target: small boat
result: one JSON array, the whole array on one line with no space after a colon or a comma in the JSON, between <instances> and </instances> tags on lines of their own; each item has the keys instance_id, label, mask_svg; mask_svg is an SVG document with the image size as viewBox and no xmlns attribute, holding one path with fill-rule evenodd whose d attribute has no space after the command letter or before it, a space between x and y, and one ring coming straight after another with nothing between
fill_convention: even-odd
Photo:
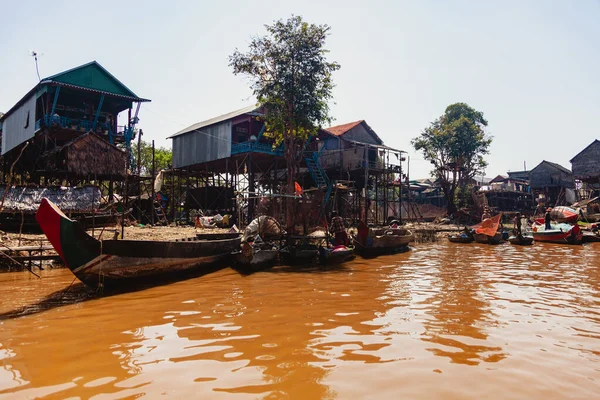
<instances>
[{"instance_id":1,"label":"small boat","mask_svg":"<svg viewBox=\"0 0 600 400\"><path fill-rule=\"evenodd\" d=\"M322 265L331 265L338 264L355 259L354 248L341 245L331 248L319 247L319 260Z\"/></svg>"},{"instance_id":2,"label":"small boat","mask_svg":"<svg viewBox=\"0 0 600 400\"><path fill-rule=\"evenodd\" d=\"M89 286L105 289L134 282L144 281L150 277L155 284L157 276L173 277L178 274L195 270L209 272L231 257L231 252L241 244L239 235L230 238L213 240L190 238L179 241L99 240L89 235L78 222L71 220L54 204L49 199L43 198L36 214L36 218L42 230L65 264L79 280Z\"/></svg>"},{"instance_id":3,"label":"small boat","mask_svg":"<svg viewBox=\"0 0 600 400\"><path fill-rule=\"evenodd\" d=\"M550 212L550 217L554 220L560 223L575 223L579 216L578 212L576 209L566 206L557 206L552 208Z\"/></svg>"},{"instance_id":4,"label":"small boat","mask_svg":"<svg viewBox=\"0 0 600 400\"><path fill-rule=\"evenodd\" d=\"M520 245L529 245L533 244L534 239L533 236L525 235L519 235L515 236L513 235L508 238L508 240L511 244Z\"/></svg>"},{"instance_id":5,"label":"small boat","mask_svg":"<svg viewBox=\"0 0 600 400\"><path fill-rule=\"evenodd\" d=\"M241 244L241 251L236 251L232 253L234 263L233 268L243 273L251 273L267 269L273 267L276 263L279 250L277 247L271 244L262 242L259 237L253 243L245 242Z\"/></svg>"},{"instance_id":6,"label":"small boat","mask_svg":"<svg viewBox=\"0 0 600 400\"><path fill-rule=\"evenodd\" d=\"M410 230L397 227L375 228L369 228L365 223L361 223L358 228L358 235L353 238L353 244L356 252L364 257L374 257L386 254L393 254L409 250L409 243L414 241L414 236Z\"/></svg>"},{"instance_id":7,"label":"small boat","mask_svg":"<svg viewBox=\"0 0 600 400\"><path fill-rule=\"evenodd\" d=\"M473 235L464 232L456 235L448 236L448 240L453 243L471 243L475 240Z\"/></svg>"},{"instance_id":8,"label":"small boat","mask_svg":"<svg viewBox=\"0 0 600 400\"><path fill-rule=\"evenodd\" d=\"M301 265L311 265L317 262L319 253L317 245L309 244L299 244L295 245L289 245L281 249L280 254L282 263L286 265L290 265L294 266Z\"/></svg>"},{"instance_id":9,"label":"small boat","mask_svg":"<svg viewBox=\"0 0 600 400\"><path fill-rule=\"evenodd\" d=\"M503 242L503 236L501 232L497 232L495 235L491 236L481 233L475 233L474 238L475 242L477 243L494 245L499 244Z\"/></svg>"},{"instance_id":10,"label":"small boat","mask_svg":"<svg viewBox=\"0 0 600 400\"><path fill-rule=\"evenodd\" d=\"M533 225L533 237L536 242L543 242L565 244L582 244L583 235L580 228L576 225L570 225L565 223L551 224L551 229L546 229L545 224L541 224L536 220Z\"/></svg>"},{"instance_id":11,"label":"small boat","mask_svg":"<svg viewBox=\"0 0 600 400\"><path fill-rule=\"evenodd\" d=\"M496 216L484 219L481 223L472 228L476 230L474 236L475 242L485 244L491 244L493 245L501 243L503 240L503 236L502 231L498 230L500 226L500 222L502 214L497 214Z\"/></svg>"}]
</instances>

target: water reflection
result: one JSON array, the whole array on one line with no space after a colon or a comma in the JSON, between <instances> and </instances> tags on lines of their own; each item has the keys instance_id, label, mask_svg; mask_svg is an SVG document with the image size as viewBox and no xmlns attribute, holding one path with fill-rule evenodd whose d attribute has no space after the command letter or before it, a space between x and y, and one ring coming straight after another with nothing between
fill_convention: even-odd
<instances>
[{"instance_id":1,"label":"water reflection","mask_svg":"<svg viewBox=\"0 0 600 400\"><path fill-rule=\"evenodd\" d=\"M425 313L432 317L424 320L425 333L421 339L439 345L430 349L435 355L447 357L454 363L473 365L477 365L481 362L499 362L507 356L500 346L492 346L486 345L488 337L486 330L489 326L495 325L497 320L491 313L490 303L482 291L486 290L486 282L481 271L501 264L501 257L495 246L476 246L478 250L467 254L458 247L451 248L455 251L454 257L449 257L448 262L438 267L430 288L431 296L420 303L428 309Z\"/></svg>"}]
</instances>

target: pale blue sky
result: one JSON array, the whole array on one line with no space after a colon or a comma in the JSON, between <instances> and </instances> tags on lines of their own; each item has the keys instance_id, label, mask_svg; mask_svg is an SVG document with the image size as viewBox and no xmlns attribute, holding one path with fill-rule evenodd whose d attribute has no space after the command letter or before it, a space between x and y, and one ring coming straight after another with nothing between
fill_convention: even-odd
<instances>
[{"instance_id":1,"label":"pale blue sky","mask_svg":"<svg viewBox=\"0 0 600 400\"><path fill-rule=\"evenodd\" d=\"M0 111L6 111L37 82L33 59L27 54L31 48L40 51L40 74L45 77L95 59L140 96L153 100L141 109L139 127L144 130L146 140L155 139L158 145L171 146L166 137L186 126L253 103L247 79L232 75L227 56L237 47L244 50L251 36L265 33L262 25L297 13L310 22L330 24L332 32L327 44L331 58L343 66L335 75L335 103L331 106L336 125L364 118L388 145L408 151L411 158L411 178L427 177L430 167L410 145L410 139L416 136L451 103L462 101L484 112L489 122L489 133L494 136L486 176L522 169L525 160L529 170L544 159L570 167L569 160L600 135L600 0L404 1L294 1L264 0L260 2L210 1L129 1L76 2L2 1L0 77Z\"/></svg>"}]
</instances>

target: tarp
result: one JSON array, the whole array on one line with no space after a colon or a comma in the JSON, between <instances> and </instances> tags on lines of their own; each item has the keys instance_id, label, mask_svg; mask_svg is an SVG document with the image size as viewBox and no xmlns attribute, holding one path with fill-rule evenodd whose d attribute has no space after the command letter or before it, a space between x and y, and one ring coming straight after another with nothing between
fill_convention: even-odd
<instances>
[{"instance_id":1,"label":"tarp","mask_svg":"<svg viewBox=\"0 0 600 400\"><path fill-rule=\"evenodd\" d=\"M481 222L478 228L476 228L476 233L485 235L490 236L494 236L497 232L502 214L499 214L493 217L488 218Z\"/></svg>"},{"instance_id":2,"label":"tarp","mask_svg":"<svg viewBox=\"0 0 600 400\"><path fill-rule=\"evenodd\" d=\"M19 186L17 187L12 187L6 190L6 187L0 187L0 198L5 195L2 211L11 213L23 211L29 213L35 212L38 208L43 197L47 198L63 211L67 212L76 211L88 211L100 207L101 193L99 188L95 186L75 187L40 187L36 188ZM6 195L3 194L7 191Z\"/></svg>"}]
</instances>

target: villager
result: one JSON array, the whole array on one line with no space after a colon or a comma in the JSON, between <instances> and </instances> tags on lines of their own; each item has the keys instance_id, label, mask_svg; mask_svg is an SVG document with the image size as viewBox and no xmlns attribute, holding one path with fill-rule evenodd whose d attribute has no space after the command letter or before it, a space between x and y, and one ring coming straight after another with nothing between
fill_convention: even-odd
<instances>
[{"instance_id":1,"label":"villager","mask_svg":"<svg viewBox=\"0 0 600 400\"><path fill-rule=\"evenodd\" d=\"M334 234L334 245L338 246L341 245L348 246L348 237L343 220L336 212L332 212L331 219L330 232Z\"/></svg>"},{"instance_id":2,"label":"villager","mask_svg":"<svg viewBox=\"0 0 600 400\"><path fill-rule=\"evenodd\" d=\"M518 212L515 217L513 223L513 227L515 235L519 237L522 236L522 225L521 218L522 216L520 212Z\"/></svg>"},{"instance_id":3,"label":"villager","mask_svg":"<svg viewBox=\"0 0 600 400\"><path fill-rule=\"evenodd\" d=\"M483 212L481 220L482 222L486 219L491 218L491 215L488 207L486 206L485 205Z\"/></svg>"},{"instance_id":4,"label":"villager","mask_svg":"<svg viewBox=\"0 0 600 400\"><path fill-rule=\"evenodd\" d=\"M551 228L551 218L550 213L552 209L551 208L547 208L545 216L545 228L546 230L550 230Z\"/></svg>"}]
</instances>

